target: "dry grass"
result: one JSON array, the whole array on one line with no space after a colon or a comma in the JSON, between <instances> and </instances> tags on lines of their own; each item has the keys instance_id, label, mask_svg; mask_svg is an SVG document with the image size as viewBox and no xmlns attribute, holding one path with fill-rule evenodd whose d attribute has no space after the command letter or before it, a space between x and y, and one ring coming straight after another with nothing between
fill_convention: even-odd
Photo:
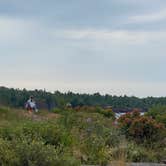
<instances>
[{"instance_id":1,"label":"dry grass","mask_svg":"<svg viewBox=\"0 0 166 166\"><path fill-rule=\"evenodd\" d=\"M126 162L124 161L114 161L116 162L111 162L110 166L127 166Z\"/></svg>"},{"instance_id":2,"label":"dry grass","mask_svg":"<svg viewBox=\"0 0 166 166\"><path fill-rule=\"evenodd\" d=\"M109 164L112 166L127 166L128 164L126 162L126 155L127 157L126 152L126 146L127 142L126 142L125 138L123 138L119 146L113 149L113 151L116 151L114 152L113 153L113 161Z\"/></svg>"}]
</instances>

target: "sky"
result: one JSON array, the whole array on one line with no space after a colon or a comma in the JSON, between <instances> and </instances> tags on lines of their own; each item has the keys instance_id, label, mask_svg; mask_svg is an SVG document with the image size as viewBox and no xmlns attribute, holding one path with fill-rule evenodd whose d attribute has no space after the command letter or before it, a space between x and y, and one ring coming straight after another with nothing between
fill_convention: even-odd
<instances>
[{"instance_id":1,"label":"sky","mask_svg":"<svg viewBox=\"0 0 166 166\"><path fill-rule=\"evenodd\" d=\"M81 93L92 93L99 92L103 94L136 96L140 97L153 96L166 96L166 78L165 74L166 68L166 0L82 0L4 0L0 0L0 86L31 89L45 89L52 92L58 90L64 92L71 91Z\"/></svg>"}]
</instances>

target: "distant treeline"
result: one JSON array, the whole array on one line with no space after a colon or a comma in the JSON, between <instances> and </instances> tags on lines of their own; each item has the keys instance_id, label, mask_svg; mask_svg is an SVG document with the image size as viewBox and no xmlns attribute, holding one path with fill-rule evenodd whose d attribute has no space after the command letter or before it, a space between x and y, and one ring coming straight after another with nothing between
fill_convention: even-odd
<instances>
[{"instance_id":1,"label":"distant treeline","mask_svg":"<svg viewBox=\"0 0 166 166\"><path fill-rule=\"evenodd\" d=\"M32 95L35 99L39 108L48 109L52 109L56 107L63 107L67 105L67 104L71 104L72 107L83 106L99 106L104 107L111 106L114 108L138 108L147 109L155 105L159 104L166 105L166 97L157 97L159 98L154 97L140 98L132 96L133 97L123 96L101 95L99 93L91 94L77 94L70 92L66 93L62 93L58 91L56 91L53 93L47 92L44 90L34 90L32 91L24 89L23 90L10 88L2 87L0 87L0 105L20 108L23 107L28 98Z\"/></svg>"}]
</instances>

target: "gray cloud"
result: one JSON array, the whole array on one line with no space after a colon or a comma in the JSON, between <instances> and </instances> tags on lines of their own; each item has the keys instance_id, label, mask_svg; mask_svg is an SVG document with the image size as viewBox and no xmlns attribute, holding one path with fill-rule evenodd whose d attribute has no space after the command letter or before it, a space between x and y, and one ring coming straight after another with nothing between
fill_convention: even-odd
<instances>
[{"instance_id":1,"label":"gray cloud","mask_svg":"<svg viewBox=\"0 0 166 166\"><path fill-rule=\"evenodd\" d=\"M79 0L63 1L35 1L7 0L5 1L0 1L0 41L1 57L0 65L1 85L32 88L45 88L52 91L56 89L66 91L71 90L79 92L92 92L99 91L103 93L124 94L144 96L151 95L165 95L162 90L166 84L164 74L166 57L164 53L166 49L165 45L166 39L165 23L162 22L165 20L165 12L162 7L165 2L161 1L147 0L146 2L142 0L138 1L134 0L108 0L100 1L98 0L86 1ZM151 2L151 7L148 6Z\"/></svg>"}]
</instances>

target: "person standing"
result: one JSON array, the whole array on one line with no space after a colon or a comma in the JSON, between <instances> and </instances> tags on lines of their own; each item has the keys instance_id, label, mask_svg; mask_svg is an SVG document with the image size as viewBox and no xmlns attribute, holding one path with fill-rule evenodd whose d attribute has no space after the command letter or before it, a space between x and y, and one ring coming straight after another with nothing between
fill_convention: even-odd
<instances>
[{"instance_id":1,"label":"person standing","mask_svg":"<svg viewBox=\"0 0 166 166\"><path fill-rule=\"evenodd\" d=\"M34 96L31 96L26 103L26 106L25 106L29 113L32 113L33 111L38 112L36 105L36 103L33 97Z\"/></svg>"}]
</instances>

